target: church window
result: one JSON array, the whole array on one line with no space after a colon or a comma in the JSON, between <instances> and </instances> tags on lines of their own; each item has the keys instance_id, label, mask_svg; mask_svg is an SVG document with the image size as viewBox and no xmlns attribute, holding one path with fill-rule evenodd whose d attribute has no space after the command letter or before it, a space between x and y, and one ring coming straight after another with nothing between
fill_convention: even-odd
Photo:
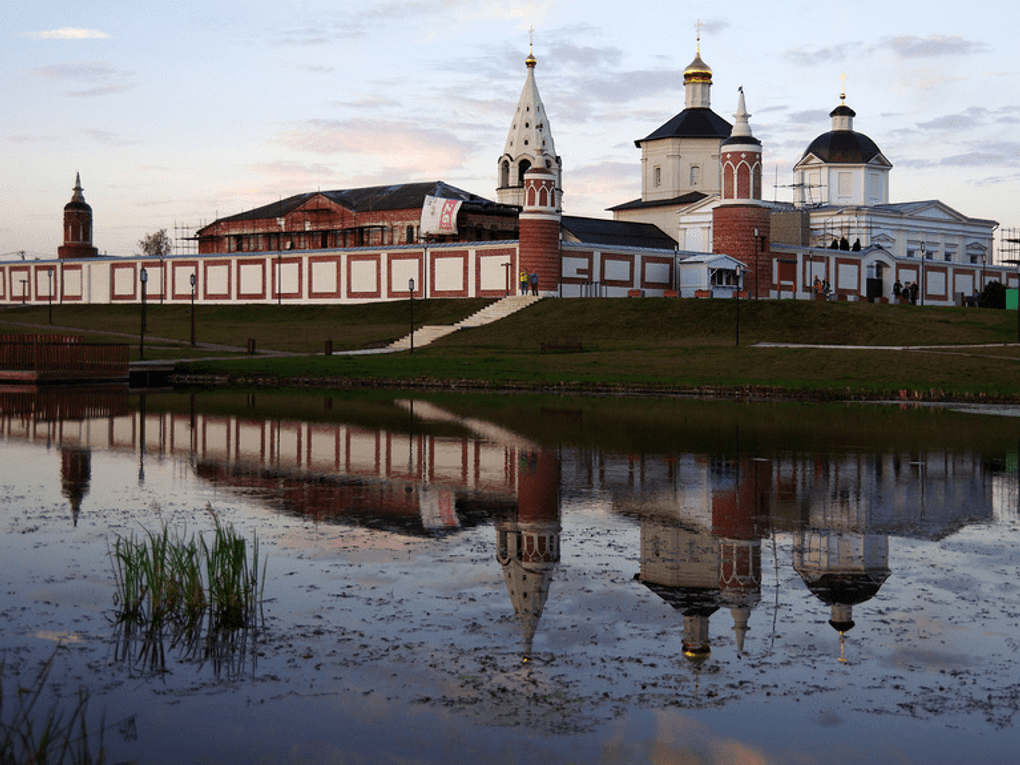
<instances>
[{"instance_id":1,"label":"church window","mask_svg":"<svg viewBox=\"0 0 1020 765\"><path fill-rule=\"evenodd\" d=\"M527 139L524 140L524 145L527 146L529 145L529 140Z\"/></svg>"},{"instance_id":2,"label":"church window","mask_svg":"<svg viewBox=\"0 0 1020 765\"><path fill-rule=\"evenodd\" d=\"M406 230L406 243L411 244L414 240L414 225L407 225Z\"/></svg>"},{"instance_id":3,"label":"church window","mask_svg":"<svg viewBox=\"0 0 1020 765\"><path fill-rule=\"evenodd\" d=\"M701 169L699 165L692 165L690 169L690 185L695 186L699 185L700 181L700 173Z\"/></svg>"},{"instance_id":4,"label":"church window","mask_svg":"<svg viewBox=\"0 0 1020 765\"><path fill-rule=\"evenodd\" d=\"M505 188L509 186L509 161L505 160L500 164L500 187Z\"/></svg>"},{"instance_id":5,"label":"church window","mask_svg":"<svg viewBox=\"0 0 1020 765\"><path fill-rule=\"evenodd\" d=\"M530 127L530 123L526 122L525 125L525 129L529 129Z\"/></svg>"},{"instance_id":6,"label":"church window","mask_svg":"<svg viewBox=\"0 0 1020 765\"><path fill-rule=\"evenodd\" d=\"M654 186L657 187L661 186L661 167L657 166L653 169L654 182Z\"/></svg>"},{"instance_id":7,"label":"church window","mask_svg":"<svg viewBox=\"0 0 1020 765\"><path fill-rule=\"evenodd\" d=\"M853 177L852 173L846 172L840 172L838 175L838 192L841 197L853 195Z\"/></svg>"}]
</instances>

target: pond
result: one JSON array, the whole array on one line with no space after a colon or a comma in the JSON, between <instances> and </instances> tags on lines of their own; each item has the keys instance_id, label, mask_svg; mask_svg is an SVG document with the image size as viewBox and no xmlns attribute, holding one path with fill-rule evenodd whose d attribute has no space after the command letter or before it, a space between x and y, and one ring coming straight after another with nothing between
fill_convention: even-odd
<instances>
[{"instance_id":1,"label":"pond","mask_svg":"<svg viewBox=\"0 0 1020 765\"><path fill-rule=\"evenodd\" d=\"M90 725L104 726L108 762L172 763L337 762L832 763L1013 762L1020 738L1020 559L1017 469L1020 419L984 409L543 397L228 391L135 394L118 388L65 391L0 391L0 642L5 692L30 685L48 658L54 662L40 706L67 704L80 687L88 691ZM261 622L209 652L183 641L141 647L116 624L111 549L117 540L166 527L182 533L208 535L217 519L258 543L266 564Z\"/></svg>"}]
</instances>

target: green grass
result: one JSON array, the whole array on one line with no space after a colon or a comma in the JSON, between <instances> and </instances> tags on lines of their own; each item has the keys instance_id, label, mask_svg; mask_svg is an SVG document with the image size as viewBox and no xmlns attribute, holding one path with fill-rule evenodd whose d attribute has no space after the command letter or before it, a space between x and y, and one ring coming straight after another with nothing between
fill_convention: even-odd
<instances>
[{"instance_id":1,"label":"green grass","mask_svg":"<svg viewBox=\"0 0 1020 765\"><path fill-rule=\"evenodd\" d=\"M1013 311L783 300L737 301L645 298L544 300L501 321L450 335L411 353L363 356L321 356L325 339L333 340L335 350L379 347L407 333L410 321L410 301L333 306L201 306L199 340L243 346L251 336L259 348L320 355L286 358L240 356L234 360L200 360L181 367L181 371L225 375L244 381L284 378L314 384L461 384L474 387L605 389L613 387L659 391L782 390L798 395L967 397L982 396L1011 400L1020 396L1016 381L1020 351L1017 346L1017 314ZM138 322L139 306L70 306L54 309L64 331L82 327L98 333L130 328ZM415 300L414 325L454 323L491 301L482 300ZM150 307L148 335L187 339L190 329L188 308L182 306ZM753 348L759 342L846 345L916 346L943 345L962 347L924 351ZM18 327L5 321L46 321L44 306L0 311L0 332ZM540 353L541 341L554 337L581 337L583 353ZM163 346L146 352L149 358L193 357L210 352ZM979 344L997 345L990 348L962 348ZM738 309L740 345L736 345Z\"/></svg>"}]
</instances>

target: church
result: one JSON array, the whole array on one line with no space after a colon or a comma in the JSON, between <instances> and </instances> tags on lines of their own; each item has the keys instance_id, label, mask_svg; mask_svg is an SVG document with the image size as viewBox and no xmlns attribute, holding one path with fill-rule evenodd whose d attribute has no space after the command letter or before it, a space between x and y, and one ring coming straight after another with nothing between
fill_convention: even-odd
<instances>
[{"instance_id":1,"label":"church","mask_svg":"<svg viewBox=\"0 0 1020 765\"><path fill-rule=\"evenodd\" d=\"M732 123L712 111L712 70L702 59L699 40L695 57L683 72L685 108L634 144L640 151L641 198L611 207L612 220L564 215L564 161L555 148L550 114L539 93L534 52L525 59L525 82L495 169L495 201L440 181L303 193L211 222L196 232L197 253L160 258L99 256L92 242L95 229L79 175L64 213L64 240L55 260L0 264L0 304L43 302L138 302L143 292L160 301L334 303L436 297L503 297L517 292L520 272L536 275L539 294L548 297L735 297L816 299L818 283L831 285L830 300L890 302L896 299L895 285L916 283L923 304L955 305L994 280L1015 288L1020 283L1016 271L992 262L995 221L969 217L936 200L889 202L891 163L873 139L858 131L844 92L831 114L832 126L809 143L794 169L794 198L790 203L762 199L763 144L752 132L745 94L739 91ZM438 233L422 228L423 210L431 198L450 202L450 227Z\"/></svg>"}]
</instances>

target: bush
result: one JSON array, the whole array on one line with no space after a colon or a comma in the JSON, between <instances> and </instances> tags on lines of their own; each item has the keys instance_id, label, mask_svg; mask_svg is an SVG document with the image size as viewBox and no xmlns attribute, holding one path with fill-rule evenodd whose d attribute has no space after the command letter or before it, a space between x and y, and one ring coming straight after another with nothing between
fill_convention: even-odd
<instances>
[{"instance_id":1,"label":"bush","mask_svg":"<svg viewBox=\"0 0 1020 765\"><path fill-rule=\"evenodd\" d=\"M1006 304L1006 288L1000 281L992 281L987 284L981 293L978 301L979 307L1004 309Z\"/></svg>"}]
</instances>

